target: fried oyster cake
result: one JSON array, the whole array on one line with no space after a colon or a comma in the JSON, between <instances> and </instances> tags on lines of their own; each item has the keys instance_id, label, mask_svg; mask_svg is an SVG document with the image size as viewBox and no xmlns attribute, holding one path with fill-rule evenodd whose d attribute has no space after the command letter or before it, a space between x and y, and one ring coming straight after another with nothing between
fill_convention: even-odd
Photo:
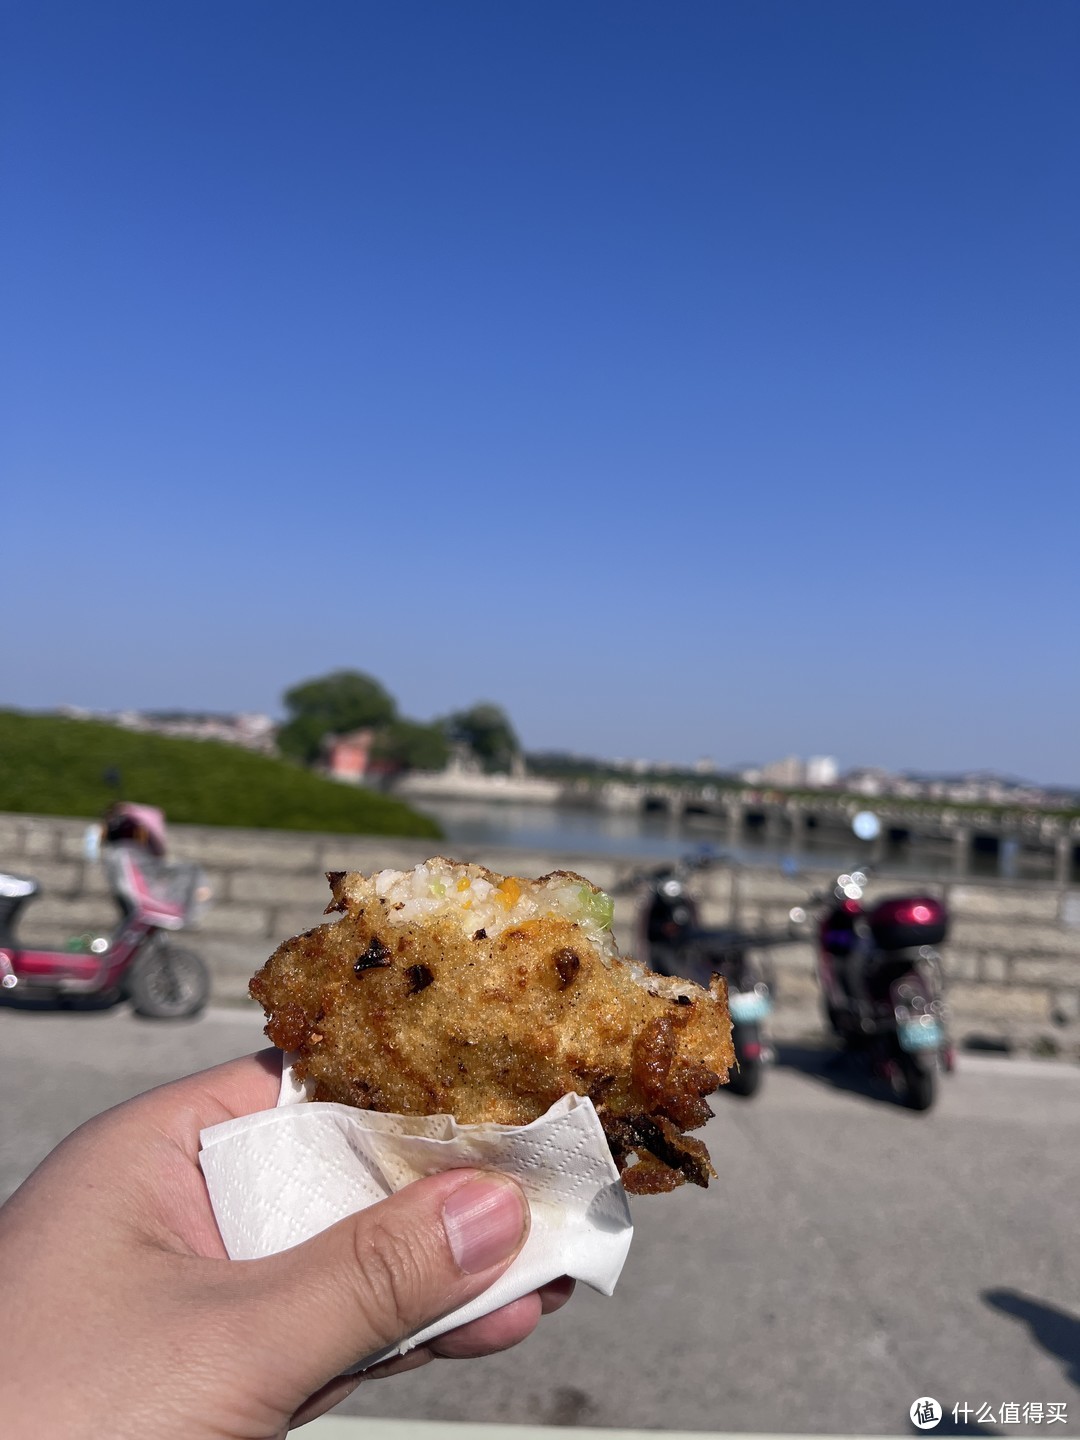
<instances>
[{"instance_id":1,"label":"fried oyster cake","mask_svg":"<svg viewBox=\"0 0 1080 1440\"><path fill-rule=\"evenodd\" d=\"M249 991L268 1013L266 1033L276 1046L295 1054L294 1069L318 1100L411 1115L450 1113L461 1123L525 1124L539 1117L561 1096L571 1091L592 1099L627 1189L635 1194L667 1191L687 1181L705 1186L715 1173L703 1142L685 1135L712 1116L706 1097L725 1081L734 1057L724 981L715 976L710 989L654 974L633 960L620 960L610 928L613 904L607 895L573 872L556 872L531 882L439 857L406 872L330 873L332 899L326 911L342 917L283 943L253 979Z\"/></svg>"}]
</instances>

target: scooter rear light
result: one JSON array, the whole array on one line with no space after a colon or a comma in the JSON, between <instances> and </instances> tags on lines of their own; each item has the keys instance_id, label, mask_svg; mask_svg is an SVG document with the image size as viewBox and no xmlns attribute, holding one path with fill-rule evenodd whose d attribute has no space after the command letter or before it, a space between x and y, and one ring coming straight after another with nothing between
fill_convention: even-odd
<instances>
[{"instance_id":1,"label":"scooter rear light","mask_svg":"<svg viewBox=\"0 0 1080 1440\"><path fill-rule=\"evenodd\" d=\"M847 913L852 914L856 914L860 913L861 907L858 901L849 898L843 902L842 909Z\"/></svg>"},{"instance_id":2,"label":"scooter rear light","mask_svg":"<svg viewBox=\"0 0 1080 1440\"><path fill-rule=\"evenodd\" d=\"M762 1047L760 1043L756 1042L750 1042L745 1044L741 1048L742 1058L749 1060L755 1060L761 1057Z\"/></svg>"},{"instance_id":3,"label":"scooter rear light","mask_svg":"<svg viewBox=\"0 0 1080 1440\"><path fill-rule=\"evenodd\" d=\"M902 924L928 925L941 917L941 906L935 902L918 899L907 903L894 903L893 911L896 921Z\"/></svg>"}]
</instances>

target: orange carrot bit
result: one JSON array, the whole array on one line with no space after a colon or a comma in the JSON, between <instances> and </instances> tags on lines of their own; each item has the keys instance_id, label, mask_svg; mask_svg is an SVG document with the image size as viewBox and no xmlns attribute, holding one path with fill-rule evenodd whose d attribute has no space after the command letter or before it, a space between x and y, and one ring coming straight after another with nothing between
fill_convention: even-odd
<instances>
[{"instance_id":1,"label":"orange carrot bit","mask_svg":"<svg viewBox=\"0 0 1080 1440\"><path fill-rule=\"evenodd\" d=\"M521 882L515 877L510 876L504 879L498 888L497 894L502 905L508 909L513 907L521 897L522 890Z\"/></svg>"},{"instance_id":2,"label":"orange carrot bit","mask_svg":"<svg viewBox=\"0 0 1080 1440\"><path fill-rule=\"evenodd\" d=\"M541 929L544 922L538 918L532 918L519 923L505 933L508 938L521 937L529 935Z\"/></svg>"}]
</instances>

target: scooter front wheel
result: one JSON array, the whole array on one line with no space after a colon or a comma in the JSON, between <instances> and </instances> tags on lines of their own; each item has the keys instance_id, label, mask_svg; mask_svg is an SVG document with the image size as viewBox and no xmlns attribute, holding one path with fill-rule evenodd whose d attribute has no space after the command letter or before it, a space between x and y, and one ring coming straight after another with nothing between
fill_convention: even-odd
<instances>
[{"instance_id":1,"label":"scooter front wheel","mask_svg":"<svg viewBox=\"0 0 1080 1440\"><path fill-rule=\"evenodd\" d=\"M733 1044L737 1063L729 1073L726 1089L731 1093L747 1099L758 1092L764 1077L764 1059L760 1031L756 1025L736 1026L733 1033Z\"/></svg>"},{"instance_id":2,"label":"scooter front wheel","mask_svg":"<svg viewBox=\"0 0 1080 1440\"><path fill-rule=\"evenodd\" d=\"M205 962L194 952L160 942L146 951L136 960L129 974L127 984L135 1012L145 1017L159 1019L179 1019L196 1015L205 1007L210 991L210 977Z\"/></svg>"},{"instance_id":3,"label":"scooter front wheel","mask_svg":"<svg viewBox=\"0 0 1080 1440\"><path fill-rule=\"evenodd\" d=\"M902 1082L902 1098L908 1107L917 1111L927 1111L932 1107L936 1094L936 1069L922 1057L907 1054L903 1054L898 1061Z\"/></svg>"},{"instance_id":4,"label":"scooter front wheel","mask_svg":"<svg viewBox=\"0 0 1080 1440\"><path fill-rule=\"evenodd\" d=\"M730 1073L726 1088L733 1094L746 1098L753 1096L760 1088L763 1078L764 1067L761 1059L741 1061Z\"/></svg>"}]
</instances>

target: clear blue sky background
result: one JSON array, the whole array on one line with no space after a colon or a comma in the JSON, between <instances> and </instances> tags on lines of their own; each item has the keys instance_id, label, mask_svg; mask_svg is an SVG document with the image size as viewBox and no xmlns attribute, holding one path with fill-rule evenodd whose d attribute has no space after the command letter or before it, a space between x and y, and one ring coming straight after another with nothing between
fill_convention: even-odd
<instances>
[{"instance_id":1,"label":"clear blue sky background","mask_svg":"<svg viewBox=\"0 0 1080 1440\"><path fill-rule=\"evenodd\" d=\"M8 704L273 708L288 683L344 664L372 671L420 718L487 696L505 704L530 747L727 762L801 751L900 767L997 769L1080 783L1078 412L1080 408L1080 4L1050 0L809 0L694 3L292 0L38 0L3 5L0 448L4 490L5 700Z\"/></svg>"}]
</instances>

